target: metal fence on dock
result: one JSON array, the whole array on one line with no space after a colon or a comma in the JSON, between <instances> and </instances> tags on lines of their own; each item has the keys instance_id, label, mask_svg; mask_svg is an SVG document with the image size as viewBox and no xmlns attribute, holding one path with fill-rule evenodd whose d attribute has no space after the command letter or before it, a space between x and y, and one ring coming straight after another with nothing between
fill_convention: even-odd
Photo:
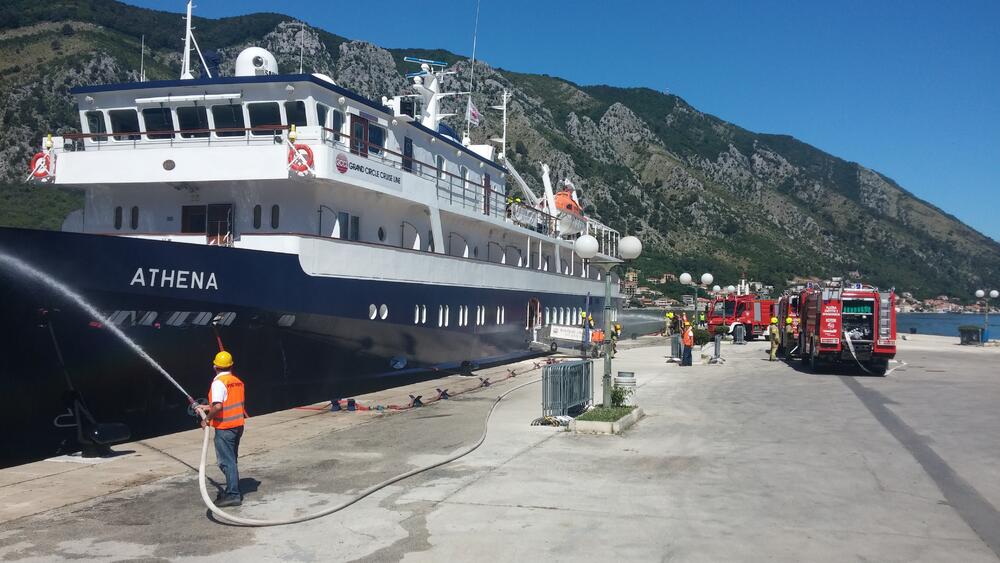
<instances>
[{"instance_id":1,"label":"metal fence on dock","mask_svg":"<svg viewBox=\"0 0 1000 563\"><path fill-rule=\"evenodd\" d=\"M589 360L579 360L545 366L543 370L543 416L551 416L566 415L573 411L582 410L593 403L593 362Z\"/></svg>"}]
</instances>

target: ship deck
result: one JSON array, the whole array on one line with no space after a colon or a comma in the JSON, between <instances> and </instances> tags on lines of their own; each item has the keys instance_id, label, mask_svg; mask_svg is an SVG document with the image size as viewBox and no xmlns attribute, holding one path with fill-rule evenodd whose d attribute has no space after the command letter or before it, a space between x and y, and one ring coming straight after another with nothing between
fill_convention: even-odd
<instances>
[{"instance_id":1,"label":"ship deck","mask_svg":"<svg viewBox=\"0 0 1000 563\"><path fill-rule=\"evenodd\" d=\"M194 430L117 447L135 452L95 464L47 461L0 471L0 559L201 560L223 552L250 560L665 560L818 560L995 561L1000 550L1000 440L999 381L994 375L1000 348L957 347L957 338L907 335L891 375L879 379L848 371L814 376L786 363L765 361L767 343L723 347L726 364L685 367L664 363L664 339L647 340L658 345L621 350L614 367L637 374L637 397L647 416L622 436L576 435L556 428L528 426L540 413L541 388L534 384L514 392L497 408L485 446L464 459L396 484L335 515L300 525L263 529L222 526L209 520L198 496L195 472L202 437ZM240 458L246 501L236 514L272 519L321 508L385 478L452 453L479 437L484 416L498 393L541 376L531 361L478 373L498 383L420 408L390 414L297 409L251 418ZM452 377L357 398L360 403L403 403L412 394L434 395L433 388L445 386L453 392L478 386L480 379ZM501 383L510 367L520 374Z\"/></svg>"}]
</instances>

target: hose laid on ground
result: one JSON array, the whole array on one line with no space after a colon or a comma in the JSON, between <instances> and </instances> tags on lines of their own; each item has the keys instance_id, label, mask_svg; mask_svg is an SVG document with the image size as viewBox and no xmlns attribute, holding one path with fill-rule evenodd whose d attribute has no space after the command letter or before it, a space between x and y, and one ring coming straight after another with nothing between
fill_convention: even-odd
<instances>
[{"instance_id":1,"label":"hose laid on ground","mask_svg":"<svg viewBox=\"0 0 1000 563\"><path fill-rule=\"evenodd\" d=\"M518 385L504 392L496 398L485 418L481 436L474 444L462 451L437 462L398 475L369 487L351 498L335 506L310 514L279 520L262 520L239 517L225 512L216 507L209 495L207 488L206 467L210 433L209 427L205 426L203 444L199 466L199 483L202 500L208 509L218 518L228 523L254 527L277 526L304 522L326 516L342 510L392 484L462 458L479 448L484 442L487 436L490 418L502 400L510 394L528 385L541 381L541 378Z\"/></svg>"}]
</instances>

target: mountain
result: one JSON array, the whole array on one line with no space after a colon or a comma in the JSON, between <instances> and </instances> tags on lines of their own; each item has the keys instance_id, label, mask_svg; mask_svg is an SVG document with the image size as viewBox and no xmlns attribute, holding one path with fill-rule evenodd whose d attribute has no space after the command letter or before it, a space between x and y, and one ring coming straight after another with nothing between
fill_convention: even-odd
<instances>
[{"instance_id":1,"label":"mountain","mask_svg":"<svg viewBox=\"0 0 1000 563\"><path fill-rule=\"evenodd\" d=\"M474 101L479 108L497 104L504 88L513 94L508 129L509 157L536 191L541 189L539 161L551 164L554 179L570 178L583 191L586 211L623 232L638 234L646 246L638 265L647 272L710 271L728 284L741 273L778 286L796 275L841 275L854 271L867 281L913 291L917 296L970 294L972 289L1000 279L1000 244L905 190L889 177L856 163L845 161L789 136L754 133L694 108L679 97L644 88L582 86L556 77L518 73L477 62ZM76 131L79 125L67 90L76 85L137 80L140 63L140 34L146 34L145 73L150 80L179 76L183 20L176 14L138 8L110 0L53 0L44 4L14 0L0 9L0 224L58 229L64 215L81 204L79 195L54 188L24 185L28 159L39 148L43 134ZM221 53L223 74L230 73L237 53L249 44L271 49L284 71L298 71L300 45L304 46L304 69L332 76L340 84L376 100L405 90L406 55L446 60L458 71L445 85L455 90L469 90L467 59L447 51L427 49L385 49L318 30L281 14L266 13L219 19L195 18L199 45ZM499 118L488 111L484 126L473 131L475 142L499 135ZM464 99L451 99L447 110L464 116Z\"/></svg>"}]
</instances>

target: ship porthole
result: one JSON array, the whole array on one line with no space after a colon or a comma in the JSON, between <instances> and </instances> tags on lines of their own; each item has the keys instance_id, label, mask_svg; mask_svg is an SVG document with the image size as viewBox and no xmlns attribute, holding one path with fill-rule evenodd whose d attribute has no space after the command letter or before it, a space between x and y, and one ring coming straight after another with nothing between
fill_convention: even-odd
<instances>
[{"instance_id":1,"label":"ship porthole","mask_svg":"<svg viewBox=\"0 0 1000 563\"><path fill-rule=\"evenodd\" d=\"M369 307L369 318L373 320L377 317L378 312L378 308L375 304L371 304Z\"/></svg>"},{"instance_id":2,"label":"ship porthole","mask_svg":"<svg viewBox=\"0 0 1000 563\"><path fill-rule=\"evenodd\" d=\"M385 320L388 316L389 311L387 305L383 304L382 304L379 310L379 317L383 320Z\"/></svg>"}]
</instances>

